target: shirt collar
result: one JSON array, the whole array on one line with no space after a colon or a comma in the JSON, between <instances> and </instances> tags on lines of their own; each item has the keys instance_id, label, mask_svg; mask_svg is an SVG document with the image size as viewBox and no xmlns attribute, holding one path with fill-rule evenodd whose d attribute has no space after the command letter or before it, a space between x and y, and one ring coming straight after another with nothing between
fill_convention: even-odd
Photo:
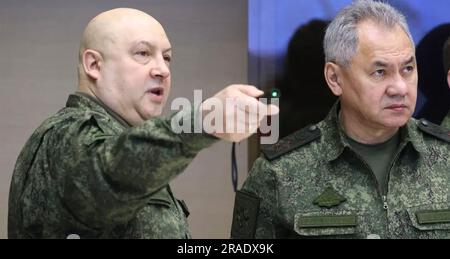
<instances>
[{"instance_id":1,"label":"shirt collar","mask_svg":"<svg viewBox=\"0 0 450 259\"><path fill-rule=\"evenodd\" d=\"M350 149L350 145L347 139L343 128L340 123L338 114L340 110L340 101L337 101L326 118L321 124L321 128L324 132L324 143L326 143L326 158L328 162L334 161L340 157L346 149ZM422 134L420 134L416 120L410 119L406 125L400 128L400 147L405 147L410 143L414 149L419 153L425 152L425 145Z\"/></svg>"},{"instance_id":2,"label":"shirt collar","mask_svg":"<svg viewBox=\"0 0 450 259\"><path fill-rule=\"evenodd\" d=\"M77 108L85 107L92 110L96 111L100 113L107 113L119 123L126 128L130 128L132 126L125 121L122 117L107 106L102 102L96 98L86 93L81 92L77 92L74 94L70 95L66 103L66 107Z\"/></svg>"}]
</instances>

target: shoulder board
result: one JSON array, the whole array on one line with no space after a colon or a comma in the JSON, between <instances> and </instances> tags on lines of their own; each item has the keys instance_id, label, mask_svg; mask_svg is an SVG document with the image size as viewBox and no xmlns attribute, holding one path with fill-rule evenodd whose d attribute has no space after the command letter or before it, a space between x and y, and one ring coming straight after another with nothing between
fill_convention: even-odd
<instances>
[{"instance_id":1,"label":"shoulder board","mask_svg":"<svg viewBox=\"0 0 450 259\"><path fill-rule=\"evenodd\" d=\"M255 238L255 234L257 225L257 220L259 212L260 206L260 198L248 192L240 190L236 192L235 203L233 214L233 218L231 230L231 238L236 239L250 239Z\"/></svg>"},{"instance_id":2,"label":"shoulder board","mask_svg":"<svg viewBox=\"0 0 450 259\"><path fill-rule=\"evenodd\" d=\"M430 135L435 137L448 143L450 143L450 131L441 127L441 126L435 124L428 121L424 119L421 119L418 126L420 130Z\"/></svg>"},{"instance_id":3,"label":"shoulder board","mask_svg":"<svg viewBox=\"0 0 450 259\"><path fill-rule=\"evenodd\" d=\"M277 143L272 145L262 145L261 150L268 160L272 161L279 157L292 151L313 141L317 139L321 136L321 132L319 128L315 125L310 125L284 138Z\"/></svg>"}]
</instances>

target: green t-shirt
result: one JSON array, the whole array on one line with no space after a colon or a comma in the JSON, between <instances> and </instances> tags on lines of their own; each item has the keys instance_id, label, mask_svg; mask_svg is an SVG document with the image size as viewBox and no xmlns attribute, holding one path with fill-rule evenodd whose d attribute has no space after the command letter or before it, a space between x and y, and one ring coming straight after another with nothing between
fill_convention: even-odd
<instances>
[{"instance_id":1,"label":"green t-shirt","mask_svg":"<svg viewBox=\"0 0 450 259\"><path fill-rule=\"evenodd\" d=\"M400 141L400 136L398 132L390 139L385 142L378 144L363 144L356 141L347 136L350 145L355 152L363 158L365 162L369 165L376 178L379 185L381 191L383 195L387 193L387 188L389 171Z\"/></svg>"}]
</instances>

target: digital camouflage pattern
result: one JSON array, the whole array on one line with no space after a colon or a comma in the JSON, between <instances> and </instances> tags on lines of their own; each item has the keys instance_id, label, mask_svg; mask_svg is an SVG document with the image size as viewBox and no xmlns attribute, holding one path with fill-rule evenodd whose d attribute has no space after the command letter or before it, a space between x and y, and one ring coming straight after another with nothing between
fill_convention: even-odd
<instances>
[{"instance_id":1,"label":"digital camouflage pattern","mask_svg":"<svg viewBox=\"0 0 450 259\"><path fill-rule=\"evenodd\" d=\"M184 203L175 199L168 183L183 171L200 150L215 142L216 138L201 134L175 134L171 131L170 119L155 119L149 120L139 127L131 128L115 114L107 111L105 107L98 102L81 94L76 94L69 97L66 107L44 122L32 135L18 158L14 172L10 191L9 202L8 237L13 238L65 238L69 236L84 238L190 238L186 217L187 211Z\"/></svg>"},{"instance_id":2,"label":"digital camouflage pattern","mask_svg":"<svg viewBox=\"0 0 450 259\"><path fill-rule=\"evenodd\" d=\"M450 110L448 114L446 117L445 117L442 123L442 127L447 128L445 129L450 129Z\"/></svg>"},{"instance_id":3,"label":"digital camouflage pattern","mask_svg":"<svg viewBox=\"0 0 450 259\"><path fill-rule=\"evenodd\" d=\"M450 132L428 122L411 119L400 131L401 142L390 171L387 194L381 194L375 177L368 166L351 148L338 121L336 104L327 118L315 127L310 127L296 133L272 147L267 148L264 152L273 158L261 157L255 162L252 170L241 191L237 194L231 237L236 238L450 238L450 144ZM296 148L290 148L293 139L311 138L309 132L315 132L316 139ZM250 197L251 205L244 206L250 201L241 197ZM273 150L277 150L280 156L273 156ZM242 207L252 208L246 210Z\"/></svg>"}]
</instances>

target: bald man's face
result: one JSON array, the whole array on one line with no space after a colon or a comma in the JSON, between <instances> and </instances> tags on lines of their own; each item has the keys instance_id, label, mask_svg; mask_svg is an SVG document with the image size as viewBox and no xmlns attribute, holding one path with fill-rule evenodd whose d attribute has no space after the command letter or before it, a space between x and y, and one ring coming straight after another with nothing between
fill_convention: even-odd
<instances>
[{"instance_id":1,"label":"bald man's face","mask_svg":"<svg viewBox=\"0 0 450 259\"><path fill-rule=\"evenodd\" d=\"M111 41L102 54L104 60L100 77L97 81L97 96L100 100L134 126L142 124L146 120L161 115L163 108L167 101L171 86L170 63L172 56L171 45L161 25L150 17L130 17L114 24L118 27L112 30Z\"/></svg>"}]
</instances>

